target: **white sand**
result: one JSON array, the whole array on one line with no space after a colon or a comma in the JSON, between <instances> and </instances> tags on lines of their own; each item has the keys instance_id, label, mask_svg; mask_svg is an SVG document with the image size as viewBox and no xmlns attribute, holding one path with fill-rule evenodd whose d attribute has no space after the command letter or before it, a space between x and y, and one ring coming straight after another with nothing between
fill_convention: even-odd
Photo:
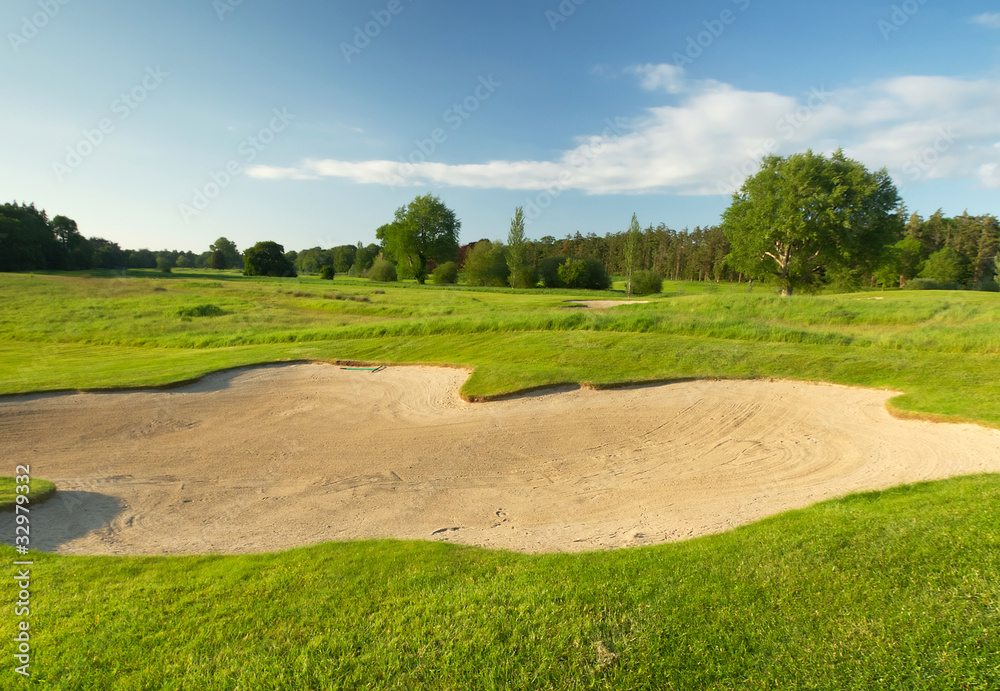
<instances>
[{"instance_id":1,"label":"white sand","mask_svg":"<svg viewBox=\"0 0 1000 691\"><path fill-rule=\"evenodd\" d=\"M67 554L156 554L261 552L324 541L384 537L441 540L528 552L589 550L674 541L725 530L773 514L851 492L1000 469L1000 432L971 425L946 425L893 419L884 408L890 392L783 382L708 381L601 391L567 388L498 402L469 404L457 397L465 371L423 367L394 367L375 374L323 365L280 365L213 375L196 384L172 391L8 397L0 400L0 454L8 464L30 463L32 475L57 482L58 496L31 512L32 547ZM13 527L0 536L9 545Z\"/></svg>"}]
</instances>

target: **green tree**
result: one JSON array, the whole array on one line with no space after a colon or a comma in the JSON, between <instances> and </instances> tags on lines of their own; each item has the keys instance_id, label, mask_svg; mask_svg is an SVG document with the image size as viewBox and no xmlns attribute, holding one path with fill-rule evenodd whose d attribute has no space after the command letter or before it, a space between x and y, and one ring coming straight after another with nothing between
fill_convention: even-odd
<instances>
[{"instance_id":1,"label":"green tree","mask_svg":"<svg viewBox=\"0 0 1000 691\"><path fill-rule=\"evenodd\" d=\"M772 155L764 158L760 171L746 180L723 215L723 232L732 246L726 261L736 270L753 277L772 276L778 280L783 295L791 295L796 287L808 288L816 283L824 271L874 270L885 247L895 241L903 228L897 210L899 195L886 170L871 174L862 164L847 158L840 149L828 159L811 151L785 158Z\"/></svg>"},{"instance_id":2,"label":"green tree","mask_svg":"<svg viewBox=\"0 0 1000 691\"><path fill-rule=\"evenodd\" d=\"M904 286L905 282L919 275L923 264L924 247L920 240L915 237L908 235L893 246L898 250L900 286Z\"/></svg>"},{"instance_id":3,"label":"green tree","mask_svg":"<svg viewBox=\"0 0 1000 691\"><path fill-rule=\"evenodd\" d=\"M229 264L225 253L219 249L212 250L210 262L210 268L218 270L224 270L228 268Z\"/></svg>"},{"instance_id":4,"label":"green tree","mask_svg":"<svg viewBox=\"0 0 1000 691\"><path fill-rule=\"evenodd\" d=\"M633 293L633 276L638 267L640 257L641 229L635 213L634 212L631 222L630 227L625 236L624 249L623 266L626 279L626 292L628 297L631 297Z\"/></svg>"},{"instance_id":5,"label":"green tree","mask_svg":"<svg viewBox=\"0 0 1000 691\"><path fill-rule=\"evenodd\" d=\"M920 277L930 279L940 284L949 285L957 285L963 283L968 267L968 259L950 247L945 247L932 254L927 260Z\"/></svg>"},{"instance_id":6,"label":"green tree","mask_svg":"<svg viewBox=\"0 0 1000 691\"><path fill-rule=\"evenodd\" d=\"M293 263L285 254L283 246L272 241L263 241L246 250L243 255L244 276L260 276L293 277L297 276Z\"/></svg>"},{"instance_id":7,"label":"green tree","mask_svg":"<svg viewBox=\"0 0 1000 691\"><path fill-rule=\"evenodd\" d=\"M456 260L458 256L458 236L461 225L454 212L443 204L439 198L428 194L413 199L406 207L397 208L394 221L379 228L375 236L383 242L386 253L398 263L407 265L418 282L424 284L427 274L427 263L429 259L439 264Z\"/></svg>"},{"instance_id":8,"label":"green tree","mask_svg":"<svg viewBox=\"0 0 1000 691\"><path fill-rule=\"evenodd\" d=\"M500 241L492 242L485 240L481 240L468 252L462 267L465 283L474 286L489 286L500 287L509 285L510 269L508 264L507 249Z\"/></svg>"},{"instance_id":9,"label":"green tree","mask_svg":"<svg viewBox=\"0 0 1000 691\"><path fill-rule=\"evenodd\" d=\"M351 268L355 262L356 257L358 253L358 248L353 245L344 245L335 247L330 250L332 258L332 266L337 273L346 274Z\"/></svg>"},{"instance_id":10,"label":"green tree","mask_svg":"<svg viewBox=\"0 0 1000 691\"><path fill-rule=\"evenodd\" d=\"M220 237L210 246L209 250L213 252L220 251L225 255L226 261L226 266L222 268L243 268L243 259L237 248L236 244L224 237Z\"/></svg>"},{"instance_id":11,"label":"green tree","mask_svg":"<svg viewBox=\"0 0 1000 691\"><path fill-rule=\"evenodd\" d=\"M527 288L532 287L536 283L530 279L535 278L532 268L526 264L526 244L524 224L523 207L517 207L512 220L508 237L506 262L509 269L509 281L512 288Z\"/></svg>"}]
</instances>

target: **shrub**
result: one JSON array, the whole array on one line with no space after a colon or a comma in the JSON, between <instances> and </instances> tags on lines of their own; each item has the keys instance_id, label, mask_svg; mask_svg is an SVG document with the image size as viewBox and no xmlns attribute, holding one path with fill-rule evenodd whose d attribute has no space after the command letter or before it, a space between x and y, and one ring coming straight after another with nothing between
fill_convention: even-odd
<instances>
[{"instance_id":1,"label":"shrub","mask_svg":"<svg viewBox=\"0 0 1000 691\"><path fill-rule=\"evenodd\" d=\"M156 263L157 269L161 272L167 273L171 273L173 265L173 261L167 256L160 255L156 257Z\"/></svg>"},{"instance_id":2,"label":"shrub","mask_svg":"<svg viewBox=\"0 0 1000 691\"><path fill-rule=\"evenodd\" d=\"M332 280L335 276L334 266L326 265L321 268L319 274L319 278L323 280Z\"/></svg>"},{"instance_id":3,"label":"shrub","mask_svg":"<svg viewBox=\"0 0 1000 691\"><path fill-rule=\"evenodd\" d=\"M381 257L378 257L368 272L368 279L377 282L395 282L398 280L396 268L391 262Z\"/></svg>"},{"instance_id":4,"label":"shrub","mask_svg":"<svg viewBox=\"0 0 1000 691\"><path fill-rule=\"evenodd\" d=\"M905 286L905 290L956 290L962 288L958 284L944 282L946 283L939 282L926 278L915 278L906 282Z\"/></svg>"},{"instance_id":5,"label":"shrub","mask_svg":"<svg viewBox=\"0 0 1000 691\"><path fill-rule=\"evenodd\" d=\"M662 275L654 271L638 271L633 273L632 282L632 293L635 295L648 295L661 293L664 279Z\"/></svg>"},{"instance_id":6,"label":"shrub","mask_svg":"<svg viewBox=\"0 0 1000 691\"><path fill-rule=\"evenodd\" d=\"M602 263L592 258L579 259L575 258L569 258L557 270L560 281L566 288L600 290L605 290L611 287L611 282Z\"/></svg>"},{"instance_id":7,"label":"shrub","mask_svg":"<svg viewBox=\"0 0 1000 691\"><path fill-rule=\"evenodd\" d=\"M456 262L447 262L436 267L431 275L434 283L439 285L456 284L458 280L458 268Z\"/></svg>"},{"instance_id":8,"label":"shrub","mask_svg":"<svg viewBox=\"0 0 1000 691\"><path fill-rule=\"evenodd\" d=\"M567 260L567 256L554 256L544 259L539 265L538 272L545 288L558 288L565 287L560 279L558 271L559 267Z\"/></svg>"},{"instance_id":9,"label":"shrub","mask_svg":"<svg viewBox=\"0 0 1000 691\"><path fill-rule=\"evenodd\" d=\"M215 304L202 304L190 307L181 308L177 311L179 316L188 318L195 317L205 317L220 316L227 313Z\"/></svg>"},{"instance_id":10,"label":"shrub","mask_svg":"<svg viewBox=\"0 0 1000 691\"><path fill-rule=\"evenodd\" d=\"M468 253L463 264L463 270L465 282L473 286L489 286L500 287L507 286L510 270L507 263L505 246L500 242L491 242L486 239L477 243Z\"/></svg>"}]
</instances>

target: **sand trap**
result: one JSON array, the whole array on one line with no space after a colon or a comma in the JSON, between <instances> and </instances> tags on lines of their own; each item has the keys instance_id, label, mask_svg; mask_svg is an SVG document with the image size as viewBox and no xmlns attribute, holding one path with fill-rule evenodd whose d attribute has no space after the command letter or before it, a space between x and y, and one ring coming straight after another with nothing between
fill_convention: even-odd
<instances>
[{"instance_id":1,"label":"sand trap","mask_svg":"<svg viewBox=\"0 0 1000 691\"><path fill-rule=\"evenodd\" d=\"M622 305L637 304L648 304L650 301L622 300L568 300L566 302L573 306L581 306L587 308L609 308Z\"/></svg>"},{"instance_id":2,"label":"sand trap","mask_svg":"<svg viewBox=\"0 0 1000 691\"><path fill-rule=\"evenodd\" d=\"M32 474L58 483L57 497L31 511L32 547L67 554L163 554L270 551L323 541L381 537L448 541L529 552L590 550L673 541L728 529L775 513L855 491L984 471L1000 471L1000 433L971 425L945 425L893 419L885 410L886 392L792 383L708 381L602 391L563 389L498 402L467 404L456 393L468 373L449 369L398 366L375 374L345 371L331 365L284 365L217 374L178 390L154 392L24 396L0 399L0 453L11 471L16 463L30 463ZM8 544L15 532L7 513L1 538Z\"/></svg>"}]
</instances>

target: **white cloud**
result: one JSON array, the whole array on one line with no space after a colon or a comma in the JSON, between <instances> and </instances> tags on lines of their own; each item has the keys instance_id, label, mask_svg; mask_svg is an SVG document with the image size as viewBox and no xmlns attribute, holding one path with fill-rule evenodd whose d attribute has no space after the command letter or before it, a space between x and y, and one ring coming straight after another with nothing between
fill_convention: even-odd
<instances>
[{"instance_id":1,"label":"white cloud","mask_svg":"<svg viewBox=\"0 0 1000 691\"><path fill-rule=\"evenodd\" d=\"M987 12L973 17L973 22L992 28L1000 28L1000 13L993 13Z\"/></svg>"},{"instance_id":2,"label":"white cloud","mask_svg":"<svg viewBox=\"0 0 1000 691\"><path fill-rule=\"evenodd\" d=\"M362 183L401 186L439 185L510 190L577 189L589 194L625 194L667 192L695 195L729 193L758 168L759 159L766 153L785 155L810 148L827 153L840 146L871 169L888 168L900 186L922 179L946 178L974 182L986 188L1000 188L997 141L1000 137L1000 80L975 81L933 76L908 76L879 81L866 86L829 92L819 86L800 96L742 90L719 82L685 80L683 70L672 65L641 65L629 69L646 91L670 94L678 103L648 109L641 118L611 123L601 132L577 139L577 145L550 160L493 161L452 165L428 162L309 160L289 169L255 165L248 172L252 177L306 179L332 176Z\"/></svg>"},{"instance_id":3,"label":"white cloud","mask_svg":"<svg viewBox=\"0 0 1000 691\"><path fill-rule=\"evenodd\" d=\"M647 91L663 91L673 94L679 93L684 87L684 71L681 67L669 64L646 64L629 68L627 72L638 75L643 89Z\"/></svg>"}]
</instances>

